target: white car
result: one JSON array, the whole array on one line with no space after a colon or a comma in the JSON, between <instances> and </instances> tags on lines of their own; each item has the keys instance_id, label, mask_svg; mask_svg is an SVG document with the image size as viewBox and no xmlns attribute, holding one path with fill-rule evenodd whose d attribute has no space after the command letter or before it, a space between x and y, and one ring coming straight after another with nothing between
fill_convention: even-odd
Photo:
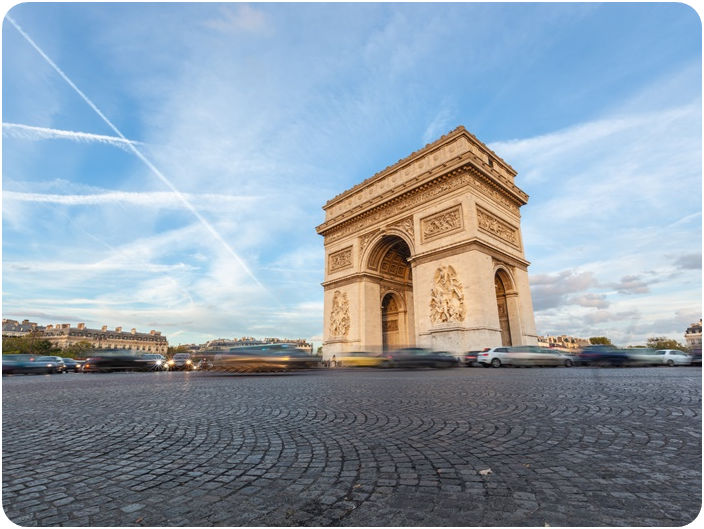
<instances>
[{"instance_id":1,"label":"white car","mask_svg":"<svg viewBox=\"0 0 704 529\"><path fill-rule=\"evenodd\" d=\"M692 356L685 353L679 350L656 350L654 354L658 359L656 364L664 364L669 366L682 365L691 365L692 361Z\"/></svg>"},{"instance_id":2,"label":"white car","mask_svg":"<svg viewBox=\"0 0 704 529\"><path fill-rule=\"evenodd\" d=\"M477 362L484 367L492 367L496 368L500 367L504 364L509 363L507 359L510 351L510 347L502 346L504 347L496 347L487 349L477 354Z\"/></svg>"}]
</instances>

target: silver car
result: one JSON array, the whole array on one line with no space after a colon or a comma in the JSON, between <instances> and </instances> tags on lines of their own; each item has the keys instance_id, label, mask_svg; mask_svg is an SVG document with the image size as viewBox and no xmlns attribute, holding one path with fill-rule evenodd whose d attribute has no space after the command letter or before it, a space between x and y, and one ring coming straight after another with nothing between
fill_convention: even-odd
<instances>
[{"instance_id":1,"label":"silver car","mask_svg":"<svg viewBox=\"0 0 704 529\"><path fill-rule=\"evenodd\" d=\"M692 361L692 356L685 353L679 350L656 350L654 354L657 358L657 364L664 364L668 366L685 365L691 365Z\"/></svg>"},{"instance_id":2,"label":"silver car","mask_svg":"<svg viewBox=\"0 0 704 529\"><path fill-rule=\"evenodd\" d=\"M516 366L523 366L527 367L534 366L557 366L572 367L574 363L573 357L553 349L536 346L518 346L511 348L507 356L506 363Z\"/></svg>"}]
</instances>

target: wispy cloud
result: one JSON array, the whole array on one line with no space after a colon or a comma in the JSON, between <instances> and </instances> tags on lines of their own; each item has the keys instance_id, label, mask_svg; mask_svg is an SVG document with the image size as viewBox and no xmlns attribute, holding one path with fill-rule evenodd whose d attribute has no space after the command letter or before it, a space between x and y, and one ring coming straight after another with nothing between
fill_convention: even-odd
<instances>
[{"instance_id":1,"label":"wispy cloud","mask_svg":"<svg viewBox=\"0 0 704 529\"><path fill-rule=\"evenodd\" d=\"M227 5L220 8L221 14L221 18L211 18L205 21L204 25L223 32L244 32L252 34L267 35L273 32L270 19L266 13L248 4L240 4L235 7Z\"/></svg>"},{"instance_id":2,"label":"wispy cloud","mask_svg":"<svg viewBox=\"0 0 704 529\"><path fill-rule=\"evenodd\" d=\"M132 153L136 155L164 184L176 194L186 207L200 222L213 237L220 243L261 290L269 295L271 295L250 269L244 261L224 239L220 234L185 197L162 172L157 169L133 144L127 143ZM30 37L9 15L5 17L24 38L69 85L119 137L126 140L125 136L119 130L98 108L44 52Z\"/></svg>"},{"instance_id":3,"label":"wispy cloud","mask_svg":"<svg viewBox=\"0 0 704 529\"><path fill-rule=\"evenodd\" d=\"M56 139L69 140L81 143L101 143L114 146L128 152L132 152L130 146L143 145L141 142L132 141L121 137L107 136L89 133L60 130L9 123L2 123L3 137L15 138L25 140L37 140Z\"/></svg>"},{"instance_id":4,"label":"wispy cloud","mask_svg":"<svg viewBox=\"0 0 704 529\"><path fill-rule=\"evenodd\" d=\"M172 192L132 192L108 191L98 194L73 195L65 194L47 194L4 191L2 196L3 200L36 203L46 203L70 206L103 206L113 204L127 204L154 209L185 209L181 196L186 197L190 203L197 204L199 209L221 211L234 207L251 206L264 199L260 197L202 194L204 195L188 194L179 195Z\"/></svg>"}]
</instances>

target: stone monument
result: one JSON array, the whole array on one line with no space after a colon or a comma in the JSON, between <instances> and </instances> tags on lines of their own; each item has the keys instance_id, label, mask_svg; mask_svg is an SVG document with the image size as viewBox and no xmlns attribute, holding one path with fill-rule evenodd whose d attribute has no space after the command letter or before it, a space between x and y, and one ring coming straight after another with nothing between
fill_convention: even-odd
<instances>
[{"instance_id":1,"label":"stone monument","mask_svg":"<svg viewBox=\"0 0 704 529\"><path fill-rule=\"evenodd\" d=\"M458 357L467 351L505 345L538 344L520 225L520 207L527 203L528 195L515 185L516 171L462 126L327 202L325 221L316 231L324 237L325 257L323 358L355 351L378 351L413 346L450 351Z\"/></svg>"}]
</instances>

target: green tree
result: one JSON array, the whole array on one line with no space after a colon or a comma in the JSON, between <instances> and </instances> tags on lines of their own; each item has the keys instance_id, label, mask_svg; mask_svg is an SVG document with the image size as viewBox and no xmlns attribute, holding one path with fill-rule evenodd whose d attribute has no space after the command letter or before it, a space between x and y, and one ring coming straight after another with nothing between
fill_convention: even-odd
<instances>
[{"instance_id":1,"label":"green tree","mask_svg":"<svg viewBox=\"0 0 704 529\"><path fill-rule=\"evenodd\" d=\"M31 334L18 337L2 337L2 354L33 354L38 356L53 355L57 353L61 349L54 347L49 340L39 338Z\"/></svg>"},{"instance_id":2,"label":"green tree","mask_svg":"<svg viewBox=\"0 0 704 529\"><path fill-rule=\"evenodd\" d=\"M94 349L94 345L91 342L83 340L71 345L62 350L61 355L62 357L73 358L85 358L89 356Z\"/></svg>"},{"instance_id":3,"label":"green tree","mask_svg":"<svg viewBox=\"0 0 704 529\"><path fill-rule=\"evenodd\" d=\"M654 337L647 339L646 347L650 348L659 349L671 349L684 351L688 348L675 340L664 337Z\"/></svg>"},{"instance_id":4,"label":"green tree","mask_svg":"<svg viewBox=\"0 0 704 529\"><path fill-rule=\"evenodd\" d=\"M172 358L174 354L181 353L188 353L189 351L188 347L184 345L181 345L177 346L169 346L167 350L167 357Z\"/></svg>"},{"instance_id":5,"label":"green tree","mask_svg":"<svg viewBox=\"0 0 704 529\"><path fill-rule=\"evenodd\" d=\"M590 337L589 340L591 345L613 345L610 339L606 337Z\"/></svg>"}]
</instances>

